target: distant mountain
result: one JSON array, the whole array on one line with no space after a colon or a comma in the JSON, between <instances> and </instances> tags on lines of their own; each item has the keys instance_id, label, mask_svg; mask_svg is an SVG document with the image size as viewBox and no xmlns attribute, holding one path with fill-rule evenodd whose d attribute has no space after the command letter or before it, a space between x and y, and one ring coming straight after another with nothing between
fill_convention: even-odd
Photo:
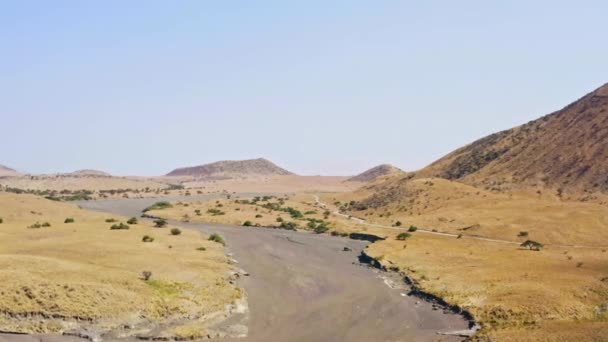
<instances>
[{"instance_id":1,"label":"distant mountain","mask_svg":"<svg viewBox=\"0 0 608 342\"><path fill-rule=\"evenodd\" d=\"M608 190L608 83L573 103L558 111L521 126L488 136L461 148L440 159L418 173L417 177L435 176L467 183L500 186L505 184L530 185L542 185L564 190L603 191Z\"/></svg>"},{"instance_id":2,"label":"distant mountain","mask_svg":"<svg viewBox=\"0 0 608 342\"><path fill-rule=\"evenodd\" d=\"M64 175L73 176L79 176L98 177L111 177L112 175L108 173L102 171L96 170L86 169L82 169L84 170L79 170L69 173L68 173Z\"/></svg>"},{"instance_id":3,"label":"distant mountain","mask_svg":"<svg viewBox=\"0 0 608 342\"><path fill-rule=\"evenodd\" d=\"M244 178L263 176L293 175L294 174L263 158L258 159L231 161L220 161L208 164L197 166L181 168L176 169L167 174L167 176L187 176L201 178L219 179Z\"/></svg>"},{"instance_id":4,"label":"distant mountain","mask_svg":"<svg viewBox=\"0 0 608 342\"><path fill-rule=\"evenodd\" d=\"M389 164L383 164L372 168L360 174L355 176L348 179L348 181L364 182L368 182L376 180L380 177L394 174L403 173L401 169Z\"/></svg>"},{"instance_id":5,"label":"distant mountain","mask_svg":"<svg viewBox=\"0 0 608 342\"><path fill-rule=\"evenodd\" d=\"M11 168L1 165L0 166L0 177L4 177L21 176L24 175Z\"/></svg>"}]
</instances>

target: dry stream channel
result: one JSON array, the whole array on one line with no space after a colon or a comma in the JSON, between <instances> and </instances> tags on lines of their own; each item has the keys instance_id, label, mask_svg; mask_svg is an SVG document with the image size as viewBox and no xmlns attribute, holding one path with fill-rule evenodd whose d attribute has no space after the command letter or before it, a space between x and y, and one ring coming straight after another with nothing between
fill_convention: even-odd
<instances>
[{"instance_id":1,"label":"dry stream channel","mask_svg":"<svg viewBox=\"0 0 608 342\"><path fill-rule=\"evenodd\" d=\"M195 229L207 234L218 233L226 239L229 255L237 261L236 266L250 274L238 280L238 285L244 288L248 295L249 315L238 318L248 329L247 337L235 339L221 339L221 341L358 341L366 342L385 341L463 341L463 337L448 334L467 330L471 323L464 317L410 294L410 289L398 274L375 269L359 262L360 255L369 242L345 238L276 229L255 228L206 224L173 222L184 228ZM92 201L77 203L84 208L127 216L140 216L143 208L160 199L125 199ZM61 336L42 336L0 335L0 341L22 342L45 341L80 341L76 338ZM184 202L220 198L220 194L211 195L165 198L161 200Z\"/></svg>"}]
</instances>

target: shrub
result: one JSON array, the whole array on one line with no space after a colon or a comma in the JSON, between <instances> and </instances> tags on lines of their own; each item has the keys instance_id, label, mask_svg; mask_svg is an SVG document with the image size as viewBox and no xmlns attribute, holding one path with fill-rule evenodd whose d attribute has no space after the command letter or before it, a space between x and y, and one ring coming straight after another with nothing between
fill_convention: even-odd
<instances>
[{"instance_id":1,"label":"shrub","mask_svg":"<svg viewBox=\"0 0 608 342\"><path fill-rule=\"evenodd\" d=\"M326 233L329 229L326 225L322 224L321 224L314 228L314 232L318 234Z\"/></svg>"},{"instance_id":2,"label":"shrub","mask_svg":"<svg viewBox=\"0 0 608 342\"><path fill-rule=\"evenodd\" d=\"M152 272L150 271L143 271L141 274L141 279L145 281L151 280L150 279L152 276Z\"/></svg>"},{"instance_id":3,"label":"shrub","mask_svg":"<svg viewBox=\"0 0 608 342\"><path fill-rule=\"evenodd\" d=\"M138 219L136 217L132 217L127 220L127 224L134 225L138 223Z\"/></svg>"},{"instance_id":4,"label":"shrub","mask_svg":"<svg viewBox=\"0 0 608 342\"><path fill-rule=\"evenodd\" d=\"M154 238L148 235L144 235L142 239L143 242L153 242L154 240Z\"/></svg>"},{"instance_id":5,"label":"shrub","mask_svg":"<svg viewBox=\"0 0 608 342\"><path fill-rule=\"evenodd\" d=\"M293 222L288 222L282 221L284 222L281 222L280 228L282 228L290 230L296 230L297 228L297 223Z\"/></svg>"},{"instance_id":6,"label":"shrub","mask_svg":"<svg viewBox=\"0 0 608 342\"><path fill-rule=\"evenodd\" d=\"M201 210L199 209L197 209L194 211L197 216L201 216Z\"/></svg>"},{"instance_id":7,"label":"shrub","mask_svg":"<svg viewBox=\"0 0 608 342\"><path fill-rule=\"evenodd\" d=\"M43 226L39 223L37 222L27 227L28 228L33 229L37 229L42 227Z\"/></svg>"},{"instance_id":8,"label":"shrub","mask_svg":"<svg viewBox=\"0 0 608 342\"><path fill-rule=\"evenodd\" d=\"M462 234L458 234L457 237L459 239L463 237L463 235Z\"/></svg>"},{"instance_id":9,"label":"shrub","mask_svg":"<svg viewBox=\"0 0 608 342\"><path fill-rule=\"evenodd\" d=\"M418 228L417 227L412 225L412 226L409 227L408 231L411 232L416 232Z\"/></svg>"},{"instance_id":10,"label":"shrub","mask_svg":"<svg viewBox=\"0 0 608 342\"><path fill-rule=\"evenodd\" d=\"M201 251L206 251L207 250L206 247L203 246L201 247L196 248L196 250Z\"/></svg>"},{"instance_id":11,"label":"shrub","mask_svg":"<svg viewBox=\"0 0 608 342\"><path fill-rule=\"evenodd\" d=\"M207 213L211 214L213 216L218 216L223 215L226 213L218 209L212 208L207 210Z\"/></svg>"},{"instance_id":12,"label":"shrub","mask_svg":"<svg viewBox=\"0 0 608 342\"><path fill-rule=\"evenodd\" d=\"M3 223L3 218L0 218L0 224Z\"/></svg>"},{"instance_id":13,"label":"shrub","mask_svg":"<svg viewBox=\"0 0 608 342\"><path fill-rule=\"evenodd\" d=\"M42 223L41 227L51 227L51 224L49 222L46 222Z\"/></svg>"},{"instance_id":14,"label":"shrub","mask_svg":"<svg viewBox=\"0 0 608 342\"><path fill-rule=\"evenodd\" d=\"M544 245L540 243L532 240L526 240L519 246L525 248L526 248L530 250L540 251L543 246Z\"/></svg>"},{"instance_id":15,"label":"shrub","mask_svg":"<svg viewBox=\"0 0 608 342\"><path fill-rule=\"evenodd\" d=\"M521 231L518 233L518 237L528 237L528 235L529 235L527 231Z\"/></svg>"},{"instance_id":16,"label":"shrub","mask_svg":"<svg viewBox=\"0 0 608 342\"><path fill-rule=\"evenodd\" d=\"M130 227L127 225L121 222L122 223L112 225L110 228L112 230L128 230Z\"/></svg>"},{"instance_id":17,"label":"shrub","mask_svg":"<svg viewBox=\"0 0 608 342\"><path fill-rule=\"evenodd\" d=\"M181 230L178 228L172 228L170 231L171 235L179 235L181 234Z\"/></svg>"},{"instance_id":18,"label":"shrub","mask_svg":"<svg viewBox=\"0 0 608 342\"><path fill-rule=\"evenodd\" d=\"M254 224L250 221L248 220L244 222L243 225L244 226L249 227L253 225Z\"/></svg>"},{"instance_id":19,"label":"shrub","mask_svg":"<svg viewBox=\"0 0 608 342\"><path fill-rule=\"evenodd\" d=\"M411 234L406 232L401 232L403 233L398 234L396 238L398 240L402 240L402 241L407 239L411 237Z\"/></svg>"},{"instance_id":20,"label":"shrub","mask_svg":"<svg viewBox=\"0 0 608 342\"><path fill-rule=\"evenodd\" d=\"M403 224L402 223L401 221L396 221L394 225L394 226L399 227Z\"/></svg>"},{"instance_id":21,"label":"shrub","mask_svg":"<svg viewBox=\"0 0 608 342\"><path fill-rule=\"evenodd\" d=\"M313 210L309 211L307 211L303 214L306 215L312 215L317 214L317 212Z\"/></svg>"},{"instance_id":22,"label":"shrub","mask_svg":"<svg viewBox=\"0 0 608 342\"><path fill-rule=\"evenodd\" d=\"M209 241L213 241L221 244L225 246L225 241L223 238L223 237L216 233L211 234L208 239Z\"/></svg>"},{"instance_id":23,"label":"shrub","mask_svg":"<svg viewBox=\"0 0 608 342\"><path fill-rule=\"evenodd\" d=\"M256 218L261 218L264 216L260 214L256 214L255 217Z\"/></svg>"},{"instance_id":24,"label":"shrub","mask_svg":"<svg viewBox=\"0 0 608 342\"><path fill-rule=\"evenodd\" d=\"M279 223L284 221L282 217L277 217L276 220L276 222L280 222Z\"/></svg>"},{"instance_id":25,"label":"shrub","mask_svg":"<svg viewBox=\"0 0 608 342\"><path fill-rule=\"evenodd\" d=\"M68 224L69 223L73 223L76 221L72 218L66 218L64 221L64 223Z\"/></svg>"},{"instance_id":26,"label":"shrub","mask_svg":"<svg viewBox=\"0 0 608 342\"><path fill-rule=\"evenodd\" d=\"M311 229L315 229L317 226L316 222L314 221L310 221L307 223L307 227Z\"/></svg>"},{"instance_id":27,"label":"shrub","mask_svg":"<svg viewBox=\"0 0 608 342\"><path fill-rule=\"evenodd\" d=\"M170 203L165 201L159 201L161 202L157 202L150 206L147 207L142 211L145 212L153 210L159 210L168 208L172 208L174 206Z\"/></svg>"},{"instance_id":28,"label":"shrub","mask_svg":"<svg viewBox=\"0 0 608 342\"><path fill-rule=\"evenodd\" d=\"M113 218L109 218L104 221L107 223L113 223L117 221Z\"/></svg>"},{"instance_id":29,"label":"shrub","mask_svg":"<svg viewBox=\"0 0 608 342\"><path fill-rule=\"evenodd\" d=\"M155 227L160 228L161 228L167 225L167 221L161 218L158 219L154 221Z\"/></svg>"}]
</instances>

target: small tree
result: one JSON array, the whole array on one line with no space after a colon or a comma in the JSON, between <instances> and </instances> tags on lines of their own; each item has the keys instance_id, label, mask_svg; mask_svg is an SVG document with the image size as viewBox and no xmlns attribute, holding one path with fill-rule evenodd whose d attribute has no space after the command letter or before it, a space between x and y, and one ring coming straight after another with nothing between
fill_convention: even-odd
<instances>
[{"instance_id":1,"label":"small tree","mask_svg":"<svg viewBox=\"0 0 608 342\"><path fill-rule=\"evenodd\" d=\"M536 251L540 251L543 246L544 245L540 243L532 240L527 240L519 246L527 249Z\"/></svg>"},{"instance_id":2,"label":"small tree","mask_svg":"<svg viewBox=\"0 0 608 342\"><path fill-rule=\"evenodd\" d=\"M132 217L127 220L127 224L129 224L134 225L138 223L138 219L136 217Z\"/></svg>"},{"instance_id":3,"label":"small tree","mask_svg":"<svg viewBox=\"0 0 608 342\"><path fill-rule=\"evenodd\" d=\"M396 238L397 240L401 240L402 241L407 239L411 237L411 234L406 232L401 232L403 233L398 234Z\"/></svg>"},{"instance_id":4,"label":"small tree","mask_svg":"<svg viewBox=\"0 0 608 342\"><path fill-rule=\"evenodd\" d=\"M155 225L155 227L160 228L165 227L167 225L167 221L161 218L158 219L154 221Z\"/></svg>"},{"instance_id":5,"label":"small tree","mask_svg":"<svg viewBox=\"0 0 608 342\"><path fill-rule=\"evenodd\" d=\"M416 232L418 228L415 226L411 225L408 230L410 232Z\"/></svg>"}]
</instances>

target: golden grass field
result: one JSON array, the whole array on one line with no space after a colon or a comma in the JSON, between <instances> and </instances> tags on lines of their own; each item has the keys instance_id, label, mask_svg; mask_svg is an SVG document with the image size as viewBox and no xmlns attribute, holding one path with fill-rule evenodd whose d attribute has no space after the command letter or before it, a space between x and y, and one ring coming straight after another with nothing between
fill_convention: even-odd
<instances>
[{"instance_id":1,"label":"golden grass field","mask_svg":"<svg viewBox=\"0 0 608 342\"><path fill-rule=\"evenodd\" d=\"M387 240L371 244L367 253L388 267L397 267L417 282L420 288L469 310L485 327L477 338L487 337L494 341L604 341L608 327L608 231L606 227L607 207L594 203L562 201L555 196L544 196L535 192L496 193L441 179L420 179L405 181L397 179L385 183L375 184L351 194L322 195L325 203L357 201L369 207L365 210L349 210L348 214L364 218L369 222L393 226L399 221L405 230L412 224L423 230L461 234L461 237L435 235L418 231L405 241L395 240L399 230L386 230ZM540 252L519 249L518 244L527 239L533 239L546 245ZM480 240L473 237L485 237L516 242L506 243ZM518 236L522 231L529 232L527 237Z\"/></svg>"},{"instance_id":2,"label":"golden grass field","mask_svg":"<svg viewBox=\"0 0 608 342\"><path fill-rule=\"evenodd\" d=\"M222 245L208 240L206 236L192 230L182 230L181 235L170 235L170 228L153 228L151 223L140 220L139 224L132 224L128 230L110 230L111 223L104 221L111 216L80 209L73 205L51 201L35 196L0 193L0 273L0 328L5 331L36 333L58 333L85 325L93 325L100 330L112 330L124 324L133 324L136 328L133 333L145 333L157 326L161 327L162 335L173 336L180 333L192 336L206 336L205 325L225 315L226 305L243 298L244 293L228 283L227 275L232 269L229 264ZM198 331L182 326L180 320L187 316L199 325ZM140 279L142 271L153 272L149 282ZM27 228L37 222L41 224L48 222L51 227ZM152 236L155 241L147 243L141 242L144 235ZM112 217L119 222L126 222L126 217ZM73 218L75 223L64 223L66 218ZM196 250L202 246L207 250Z\"/></svg>"}]
</instances>

